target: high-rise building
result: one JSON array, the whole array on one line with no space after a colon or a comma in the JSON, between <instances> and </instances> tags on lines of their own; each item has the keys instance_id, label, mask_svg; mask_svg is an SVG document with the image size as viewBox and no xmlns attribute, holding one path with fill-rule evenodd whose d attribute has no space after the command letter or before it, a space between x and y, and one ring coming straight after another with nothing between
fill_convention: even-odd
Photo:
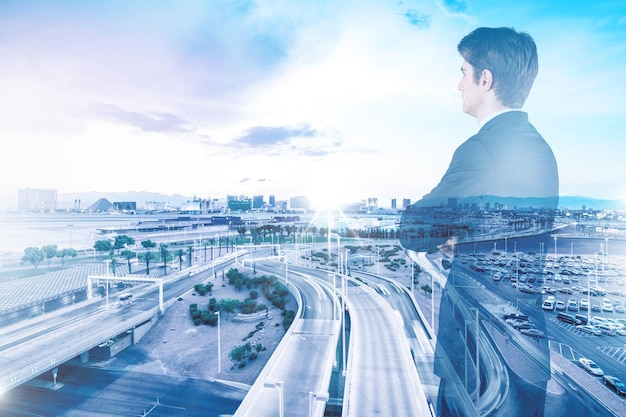
<instances>
[{"instance_id":1,"label":"high-rise building","mask_svg":"<svg viewBox=\"0 0 626 417\"><path fill-rule=\"evenodd\" d=\"M396 208L397 203L396 202L396 198L392 198L394 199L391 199L391 209L395 210Z\"/></svg>"},{"instance_id":2,"label":"high-rise building","mask_svg":"<svg viewBox=\"0 0 626 417\"><path fill-rule=\"evenodd\" d=\"M273 208L277 207L276 206L275 196L274 195L270 195L269 198L269 205Z\"/></svg>"},{"instance_id":3,"label":"high-rise building","mask_svg":"<svg viewBox=\"0 0 626 417\"><path fill-rule=\"evenodd\" d=\"M260 209L263 207L264 203L263 195L257 195L253 197L252 208L255 209Z\"/></svg>"},{"instance_id":4,"label":"high-rise building","mask_svg":"<svg viewBox=\"0 0 626 417\"><path fill-rule=\"evenodd\" d=\"M53 189L34 189L26 188L18 190L18 202L17 206L19 210L43 210L45 211L56 210L57 206L57 190Z\"/></svg>"},{"instance_id":5,"label":"high-rise building","mask_svg":"<svg viewBox=\"0 0 626 417\"><path fill-rule=\"evenodd\" d=\"M403 209L407 209L411 204L411 201L412 200L404 198L406 199L403 199L403 203L402 207Z\"/></svg>"},{"instance_id":6,"label":"high-rise building","mask_svg":"<svg viewBox=\"0 0 626 417\"><path fill-rule=\"evenodd\" d=\"M377 200L379 200L375 197L371 197L367 199L367 207L370 208L376 208L378 207Z\"/></svg>"}]
</instances>

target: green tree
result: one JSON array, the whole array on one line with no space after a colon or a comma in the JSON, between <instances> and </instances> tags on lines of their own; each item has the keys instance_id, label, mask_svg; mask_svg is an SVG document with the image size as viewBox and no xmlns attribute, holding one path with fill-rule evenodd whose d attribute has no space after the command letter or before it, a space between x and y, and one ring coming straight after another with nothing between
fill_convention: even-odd
<instances>
[{"instance_id":1,"label":"green tree","mask_svg":"<svg viewBox=\"0 0 626 417\"><path fill-rule=\"evenodd\" d=\"M176 255L178 257L179 265L179 270L182 270L182 263L184 255L184 251L182 248L177 250Z\"/></svg>"},{"instance_id":2,"label":"green tree","mask_svg":"<svg viewBox=\"0 0 626 417\"><path fill-rule=\"evenodd\" d=\"M428 294L432 294L432 287L431 289L430 285L425 284L420 287L424 292L425 297Z\"/></svg>"},{"instance_id":3,"label":"green tree","mask_svg":"<svg viewBox=\"0 0 626 417\"><path fill-rule=\"evenodd\" d=\"M248 341L246 344L237 346L234 347L229 354L231 361L236 364L245 364L248 357L252 351L252 346Z\"/></svg>"},{"instance_id":4,"label":"green tree","mask_svg":"<svg viewBox=\"0 0 626 417\"><path fill-rule=\"evenodd\" d=\"M202 241L202 245L204 250L204 256L203 261L206 262L207 260L207 248L209 245L210 244L208 240L206 241Z\"/></svg>"},{"instance_id":5,"label":"green tree","mask_svg":"<svg viewBox=\"0 0 626 417\"><path fill-rule=\"evenodd\" d=\"M135 244L135 239L129 236L125 235L119 235L117 236L116 236L113 244L113 248L119 251L124 248L126 248Z\"/></svg>"},{"instance_id":6,"label":"green tree","mask_svg":"<svg viewBox=\"0 0 626 417\"><path fill-rule=\"evenodd\" d=\"M155 248L157 243L150 240L146 240L141 242L142 248L143 246L146 251L142 257L146 263L146 272L148 276L150 274L149 269L149 264L151 259L154 259L153 252L152 254L151 249Z\"/></svg>"},{"instance_id":7,"label":"green tree","mask_svg":"<svg viewBox=\"0 0 626 417\"><path fill-rule=\"evenodd\" d=\"M194 250L192 246L189 246L187 250L188 256L188 267L190 267L192 266L192 262L193 254Z\"/></svg>"},{"instance_id":8,"label":"green tree","mask_svg":"<svg viewBox=\"0 0 626 417\"><path fill-rule=\"evenodd\" d=\"M56 257L58 253L58 250L57 245L45 245L40 249L44 252L47 263L47 267L49 268L50 263L50 259Z\"/></svg>"},{"instance_id":9,"label":"green tree","mask_svg":"<svg viewBox=\"0 0 626 417\"><path fill-rule=\"evenodd\" d=\"M104 253L108 253L112 250L113 246L110 240L106 239L108 240L99 240L94 243L93 247L97 252Z\"/></svg>"},{"instance_id":10,"label":"green tree","mask_svg":"<svg viewBox=\"0 0 626 417\"><path fill-rule=\"evenodd\" d=\"M45 258L45 254L40 248L34 247L29 247L24 250L24 254L22 258L22 262L31 263L34 267L34 269L37 269L39 265Z\"/></svg>"},{"instance_id":11,"label":"green tree","mask_svg":"<svg viewBox=\"0 0 626 417\"><path fill-rule=\"evenodd\" d=\"M241 236L239 237L244 237L247 231L246 227L243 225L237 227L237 233Z\"/></svg>"},{"instance_id":12,"label":"green tree","mask_svg":"<svg viewBox=\"0 0 626 417\"><path fill-rule=\"evenodd\" d=\"M120 263L118 259L115 255L115 253L114 249L111 249L110 254L111 261L110 264L112 269L113 275L114 276L116 276L116 270Z\"/></svg>"},{"instance_id":13,"label":"green tree","mask_svg":"<svg viewBox=\"0 0 626 417\"><path fill-rule=\"evenodd\" d=\"M57 253L57 258L58 256L61 260L61 265L63 268L65 260L67 257L75 258L78 256L78 252L74 249L70 248L64 248Z\"/></svg>"},{"instance_id":14,"label":"green tree","mask_svg":"<svg viewBox=\"0 0 626 417\"><path fill-rule=\"evenodd\" d=\"M159 250L162 261L163 261L164 273L165 275L167 272L167 265L168 259L171 255L169 250L167 249L168 245L161 243L159 247Z\"/></svg>"},{"instance_id":15,"label":"green tree","mask_svg":"<svg viewBox=\"0 0 626 417\"><path fill-rule=\"evenodd\" d=\"M238 308L240 303L239 300L230 298L225 298L227 299L221 299L219 302L219 310L228 313L235 313L236 309Z\"/></svg>"},{"instance_id":16,"label":"green tree","mask_svg":"<svg viewBox=\"0 0 626 417\"><path fill-rule=\"evenodd\" d=\"M123 250L120 254L124 259L126 259L128 267L128 273L130 274L132 273L131 266L131 260L137 257L137 254L131 250L127 249Z\"/></svg>"}]
</instances>

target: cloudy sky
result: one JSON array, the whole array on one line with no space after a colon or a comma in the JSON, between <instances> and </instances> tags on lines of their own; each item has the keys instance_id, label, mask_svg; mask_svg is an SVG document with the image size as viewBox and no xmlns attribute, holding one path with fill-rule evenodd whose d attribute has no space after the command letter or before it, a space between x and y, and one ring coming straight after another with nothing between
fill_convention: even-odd
<instances>
[{"instance_id":1,"label":"cloudy sky","mask_svg":"<svg viewBox=\"0 0 626 417\"><path fill-rule=\"evenodd\" d=\"M88 191L145 191L222 198L229 194L274 194L278 200L298 195L344 202L376 197L383 206L392 198L416 200L435 186L446 169L455 148L476 131L476 121L462 112L458 88L461 60L455 48L461 38L478 26L508 26L531 33L539 47L540 71L524 110L553 148L559 167L562 194L626 200L626 7L622 1L562 1L346 0L79 1L0 1L0 147L0 194L16 194L18 188L55 188L60 193Z\"/></svg>"}]
</instances>

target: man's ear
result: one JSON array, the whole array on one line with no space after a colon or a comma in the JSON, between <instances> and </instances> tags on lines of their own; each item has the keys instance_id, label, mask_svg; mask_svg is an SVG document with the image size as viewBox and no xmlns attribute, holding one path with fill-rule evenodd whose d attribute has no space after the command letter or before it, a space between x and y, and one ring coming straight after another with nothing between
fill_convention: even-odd
<instances>
[{"instance_id":1,"label":"man's ear","mask_svg":"<svg viewBox=\"0 0 626 417\"><path fill-rule=\"evenodd\" d=\"M481 86L485 91L489 91L492 88L493 84L493 75L491 71L487 69L484 69L481 74L479 81L479 86Z\"/></svg>"}]
</instances>

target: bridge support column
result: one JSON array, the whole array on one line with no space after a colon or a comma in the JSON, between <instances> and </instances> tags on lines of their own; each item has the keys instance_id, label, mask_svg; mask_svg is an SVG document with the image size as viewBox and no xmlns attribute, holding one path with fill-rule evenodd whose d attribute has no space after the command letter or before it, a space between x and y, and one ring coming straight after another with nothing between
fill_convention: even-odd
<instances>
[{"instance_id":1,"label":"bridge support column","mask_svg":"<svg viewBox=\"0 0 626 417\"><path fill-rule=\"evenodd\" d=\"M87 351L80 354L80 363L83 364L88 362L89 360L89 351Z\"/></svg>"}]
</instances>

